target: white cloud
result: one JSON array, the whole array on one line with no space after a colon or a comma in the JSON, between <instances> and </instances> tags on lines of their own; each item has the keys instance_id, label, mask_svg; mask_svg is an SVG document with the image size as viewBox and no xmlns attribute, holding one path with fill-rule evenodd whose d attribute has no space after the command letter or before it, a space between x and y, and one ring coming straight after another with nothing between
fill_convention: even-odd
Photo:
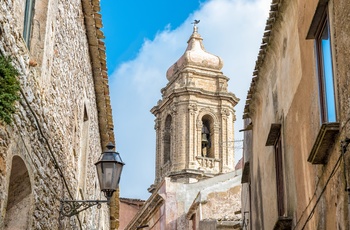
<instances>
[{"instance_id":1,"label":"white cloud","mask_svg":"<svg viewBox=\"0 0 350 230\"><path fill-rule=\"evenodd\" d=\"M191 22L195 19L202 20L198 26L206 50L211 53L220 56L224 62L223 73L231 79L229 83L229 90L242 100L236 107L237 116L236 127L236 139L243 138L237 131L242 128L242 114L246 96L261 41L270 3L270 0L212 0L205 3L195 12L178 28L171 30L169 25L157 34L154 40L145 40L136 58L119 66L110 77L110 85L117 145L126 164L121 181L121 196L144 199L150 194L145 190L154 182L155 156L155 142L154 117L149 111L161 97L160 90L167 84L166 73L167 69L182 55L186 48L188 39L192 32Z\"/></svg>"}]
</instances>

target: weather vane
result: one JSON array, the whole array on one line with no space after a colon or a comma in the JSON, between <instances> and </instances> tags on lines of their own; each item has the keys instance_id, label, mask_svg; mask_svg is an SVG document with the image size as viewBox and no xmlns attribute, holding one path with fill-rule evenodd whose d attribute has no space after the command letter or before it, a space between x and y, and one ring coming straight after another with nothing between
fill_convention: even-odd
<instances>
[{"instance_id":1,"label":"weather vane","mask_svg":"<svg viewBox=\"0 0 350 230\"><path fill-rule=\"evenodd\" d=\"M198 32L197 24L201 21L199 20L194 20L194 22L190 23L194 25L193 27L193 31L194 33Z\"/></svg>"},{"instance_id":2,"label":"weather vane","mask_svg":"<svg viewBox=\"0 0 350 230\"><path fill-rule=\"evenodd\" d=\"M195 25L199 24L200 20L196 20L195 18L194 22L190 23Z\"/></svg>"}]
</instances>

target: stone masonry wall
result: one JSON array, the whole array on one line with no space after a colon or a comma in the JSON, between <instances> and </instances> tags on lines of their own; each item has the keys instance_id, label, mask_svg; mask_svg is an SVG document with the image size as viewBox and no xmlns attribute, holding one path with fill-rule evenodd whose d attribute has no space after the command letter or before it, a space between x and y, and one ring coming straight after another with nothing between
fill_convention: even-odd
<instances>
[{"instance_id":1,"label":"stone masonry wall","mask_svg":"<svg viewBox=\"0 0 350 230\"><path fill-rule=\"evenodd\" d=\"M31 49L28 50L23 40L18 23L22 21L16 19L15 5L21 1L6 0L0 3L0 51L3 55L12 57L14 66L20 71L21 93L21 98L17 105L17 109L12 126L0 125L0 228L4 227L6 218L9 193L10 174L13 156L18 155L24 162L28 171L32 190L28 215L27 229L70 229L72 224L85 229L107 229L109 225L108 211L106 206L102 204L102 209L92 208L79 215L79 219L72 217L70 223L67 218L59 221L59 213L60 199L105 199L100 194L94 165L102 151L98 123L94 85L83 14L80 0L64 1L58 0L36 1L32 30ZM36 14L37 12L45 13L45 16Z\"/></svg>"}]
</instances>

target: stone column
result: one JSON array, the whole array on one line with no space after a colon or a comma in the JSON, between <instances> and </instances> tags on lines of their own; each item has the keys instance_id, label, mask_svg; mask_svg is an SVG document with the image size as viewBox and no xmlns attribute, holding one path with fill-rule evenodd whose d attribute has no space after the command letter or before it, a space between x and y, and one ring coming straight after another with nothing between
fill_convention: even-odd
<instances>
[{"instance_id":1,"label":"stone column","mask_svg":"<svg viewBox=\"0 0 350 230\"><path fill-rule=\"evenodd\" d=\"M223 108L222 110L221 108L221 132L222 138L221 147L221 151L220 160L221 158L220 167L220 172L223 172L224 168L226 168L228 164L228 151L229 143L228 124L229 126L228 121L227 117L228 117L230 113L229 112L227 109Z\"/></svg>"},{"instance_id":2,"label":"stone column","mask_svg":"<svg viewBox=\"0 0 350 230\"><path fill-rule=\"evenodd\" d=\"M189 162L188 167L193 169L196 164L196 158L195 158L197 154L196 151L196 125L195 118L197 109L197 105L194 103L190 104L189 103L188 110L188 150L187 150L189 157Z\"/></svg>"},{"instance_id":3,"label":"stone column","mask_svg":"<svg viewBox=\"0 0 350 230\"><path fill-rule=\"evenodd\" d=\"M161 120L159 117L159 115L158 114L156 120L155 118L155 123L154 128L156 132L156 160L155 174L156 176L155 183L159 183L161 175L160 173L161 161L161 135Z\"/></svg>"}]
</instances>

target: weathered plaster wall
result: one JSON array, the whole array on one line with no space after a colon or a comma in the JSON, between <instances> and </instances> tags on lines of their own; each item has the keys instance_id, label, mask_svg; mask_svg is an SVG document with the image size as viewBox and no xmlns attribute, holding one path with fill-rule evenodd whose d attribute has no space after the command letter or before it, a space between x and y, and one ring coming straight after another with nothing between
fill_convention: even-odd
<instances>
[{"instance_id":1,"label":"weathered plaster wall","mask_svg":"<svg viewBox=\"0 0 350 230\"><path fill-rule=\"evenodd\" d=\"M171 178L167 177L159 184L157 190L154 191L152 195L145 203L141 210L136 215L126 228L131 230L139 226L149 225L149 229L189 229L193 224L191 217L196 214L196 229L201 229L199 223L203 220L206 224L208 220L215 220L214 225L223 221L231 221L237 218L234 212L240 210L240 191L241 171L239 171L223 174L194 183L187 184L176 182L172 182Z\"/></svg>"},{"instance_id":2,"label":"weathered plaster wall","mask_svg":"<svg viewBox=\"0 0 350 230\"><path fill-rule=\"evenodd\" d=\"M274 146L265 146L270 127L272 123L282 123L282 130L285 130L285 120L296 92L301 76L301 72L300 50L295 48L299 46L299 41L296 35L298 27L297 20L290 20L298 12L296 1L289 3L285 3L280 11L280 16L275 24L272 34L272 41L269 46L264 60L264 64L259 71L259 83L257 86L256 97L254 101L254 105L255 111L252 117L253 129L253 146L251 160L252 177L254 182L252 184L252 213L253 218L252 228L257 229L261 228L268 229L273 229L274 225L277 220L277 203L275 161ZM294 162L283 159L284 168L288 169L288 163ZM283 138L283 146L288 146L289 138ZM294 184L293 178L290 178L285 184ZM292 157L294 156L286 153L285 156ZM308 97L303 100L308 100Z\"/></svg>"},{"instance_id":3,"label":"weathered plaster wall","mask_svg":"<svg viewBox=\"0 0 350 230\"><path fill-rule=\"evenodd\" d=\"M240 196L241 190L241 185L239 185L226 190L228 191L216 192L214 191L208 194L206 200L207 200L202 206L202 219L212 219L227 220L225 221L237 219L241 218L233 213L236 211L240 211L241 207L241 200L240 202L241 194Z\"/></svg>"},{"instance_id":4,"label":"weathered plaster wall","mask_svg":"<svg viewBox=\"0 0 350 230\"><path fill-rule=\"evenodd\" d=\"M119 206L120 208L119 223L119 227L120 229L124 229L133 218L136 214L141 208L145 201L141 200L128 199L124 198L120 198L120 202Z\"/></svg>"},{"instance_id":5,"label":"weathered plaster wall","mask_svg":"<svg viewBox=\"0 0 350 230\"><path fill-rule=\"evenodd\" d=\"M265 146L271 123L280 123L283 149L284 199L286 210L284 215L293 218L293 226L300 230L305 225L306 229L348 229L347 196L344 190L344 181L342 169L338 168L326 188L327 181L339 158L339 142L349 135L348 119L349 115L349 88L347 83L349 78L349 27L345 22L349 17L350 2L341 0L329 0L328 7L332 44L332 49L338 118L341 125L339 135L330 151L329 161L324 165L312 165L307 160L320 128L319 101L317 73L315 69L314 40L305 40L318 3L317 0L309 1L300 0L296 1L273 1L281 3L276 20L272 27L263 63L259 68L258 79L250 106L253 125L253 143L252 156L250 160L251 173L252 229L272 229L277 220L277 205L275 159L273 146ZM305 224L315 205L316 206L312 218ZM321 195L320 202L316 205L316 199ZM325 192L321 194L324 188Z\"/></svg>"},{"instance_id":6,"label":"weathered plaster wall","mask_svg":"<svg viewBox=\"0 0 350 230\"><path fill-rule=\"evenodd\" d=\"M22 92L12 126L1 125L0 130L0 212L0 228L4 226L4 219L11 214L6 213L8 202L8 193L11 168L13 156L19 156L24 162L28 171L32 188L29 216L29 229L56 229L60 226L69 229L69 223L66 219L59 222L59 200L64 198L69 199L99 199L100 195L95 170L92 166L97 160L102 151L95 94L94 82L82 8L80 0L71 1L49 0L47 1L36 1L30 50L28 50L22 39L21 20L17 18L16 5L20 5L20 1L5 1L0 4L0 51L6 56L11 56L15 66L19 71ZM104 205L100 211L95 208L86 211L79 216L81 224L84 229L92 229L109 228L109 218L107 209ZM30 60L39 64L35 67L28 64ZM66 181L67 186L62 182L62 173ZM77 226L79 221L72 218Z\"/></svg>"}]
</instances>

